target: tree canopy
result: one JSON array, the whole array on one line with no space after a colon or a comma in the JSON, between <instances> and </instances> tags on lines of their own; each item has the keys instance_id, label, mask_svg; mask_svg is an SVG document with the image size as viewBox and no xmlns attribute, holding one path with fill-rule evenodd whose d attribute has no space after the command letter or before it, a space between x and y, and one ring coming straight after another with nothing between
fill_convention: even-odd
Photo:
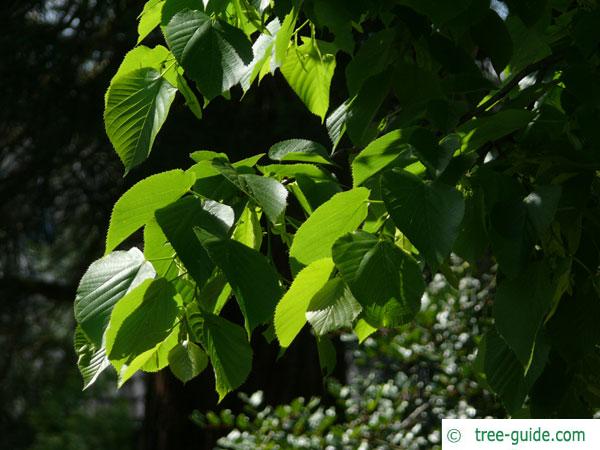
<instances>
[{"instance_id":1,"label":"tree canopy","mask_svg":"<svg viewBox=\"0 0 600 450\"><path fill-rule=\"evenodd\" d=\"M330 372L336 356L329 336L341 330L352 330L360 340L382 329L401 328L419 313L426 278L439 271L453 281L448 257L454 253L476 269L498 264L492 328L481 337L476 367L510 413L537 417L586 416L599 406L600 338L598 179L599 154L595 125L600 115L600 10L595 2L552 0L511 1L457 0L442 2L405 0L357 1L149 0L140 15L138 44L126 54L105 95L104 129L127 173L136 170L149 155L174 102L182 101L201 122L205 107L219 97L237 99L269 76L281 77L326 130L330 141L315 142L289 128L286 139L243 159L208 149L172 148L190 154L190 166L151 175L130 188L115 204L107 233L105 256L91 265L81 281L75 301L76 349L86 387L111 365L117 370L122 385L138 370L153 372L168 366L184 383L211 366L219 399L241 386L252 369L252 337L278 341L284 354L306 323L313 329L324 375ZM143 249L120 247L138 230L143 229ZM225 306L236 301L239 319L223 313ZM147 38L162 34L165 45L145 46Z\"/></svg>"}]
</instances>

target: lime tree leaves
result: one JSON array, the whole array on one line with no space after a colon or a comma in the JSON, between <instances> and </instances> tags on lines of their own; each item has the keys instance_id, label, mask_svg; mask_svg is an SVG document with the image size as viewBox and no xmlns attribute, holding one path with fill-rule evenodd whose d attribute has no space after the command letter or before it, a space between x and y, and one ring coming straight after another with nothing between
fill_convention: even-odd
<instances>
[{"instance_id":1,"label":"lime tree leaves","mask_svg":"<svg viewBox=\"0 0 600 450\"><path fill-rule=\"evenodd\" d=\"M420 309L420 301L425 287L420 268L414 259L389 241L379 239L371 234L363 232L355 232L339 239L333 246L333 259L342 276L349 286L353 295L363 308L364 319L371 325L377 328L384 327L395 327L409 322Z\"/></svg>"},{"instance_id":2,"label":"lime tree leaves","mask_svg":"<svg viewBox=\"0 0 600 450\"><path fill-rule=\"evenodd\" d=\"M564 350L576 341L569 332L571 305L597 301L598 195L595 118L599 117L597 40L590 31L598 13L573 1L550 8L543 2L506 1L508 8L464 0L454 3L407 0L372 7L367 4L349 7L343 2L239 2L187 0L148 0L139 18L139 43L160 27L167 46L137 46L125 56L107 91L104 114L106 133L128 172L146 159L179 91L193 115L202 118L202 106L219 96L239 100L267 75L281 76L310 113L320 119L332 145L308 139L294 126L244 160L231 163L228 154L188 148L194 163L187 171L173 170L148 177L132 187L116 202L108 229L105 256L91 265L81 282L75 304L77 356L86 388L110 365L118 371L121 385L138 370L152 372L168 366L185 383L211 364L220 400L243 383L252 367L251 339L274 334L284 350L304 328L315 336L321 364L329 374L336 357L330 334L352 331L361 342L379 329L404 327L417 318L427 278L439 271L451 278L451 251L476 272L497 266L497 290L492 298L495 327L482 339L480 369L511 414L529 397L534 412L536 399L545 396L540 383L557 383L550 367L567 367L577 380L590 378L582 361L600 345L586 320L580 324L590 344L572 353ZM220 316L225 305L239 309L238 324ZM143 250L115 250L138 241L143 228Z\"/></svg>"},{"instance_id":3,"label":"lime tree leaves","mask_svg":"<svg viewBox=\"0 0 600 450\"><path fill-rule=\"evenodd\" d=\"M107 133L112 143L126 168L131 168L139 164L146 159L160 129L165 121L177 89L161 76L159 72L150 67L130 72L120 77L112 84L107 93L107 101L105 113L105 125Z\"/></svg>"},{"instance_id":4,"label":"lime tree leaves","mask_svg":"<svg viewBox=\"0 0 600 450\"><path fill-rule=\"evenodd\" d=\"M365 188L357 188L333 196L330 200L319 207L313 213L301 226L296 233L290 251L290 260L293 269L305 266L318 259L331 256L331 247L336 240L347 232L355 230L363 222L367 215L369 190Z\"/></svg>"},{"instance_id":5,"label":"lime tree leaves","mask_svg":"<svg viewBox=\"0 0 600 450\"><path fill-rule=\"evenodd\" d=\"M90 266L82 278L78 287L75 302L75 317L81 329L94 347L100 348L102 344L102 338L109 321L112 310L116 303L130 291L145 280L154 277L155 273L152 265L147 262L141 252L136 247L128 251L118 251L99 259Z\"/></svg>"},{"instance_id":6,"label":"lime tree leaves","mask_svg":"<svg viewBox=\"0 0 600 450\"><path fill-rule=\"evenodd\" d=\"M106 240L106 254L113 250L129 236L152 219L155 211L168 205L182 196L191 188L194 183L195 179L193 174L179 170L174 170L153 175L139 182L127 191L116 203L112 212Z\"/></svg>"},{"instance_id":7,"label":"lime tree leaves","mask_svg":"<svg viewBox=\"0 0 600 450\"><path fill-rule=\"evenodd\" d=\"M393 170L384 174L383 181L383 195L387 209L395 224L417 248L424 258L432 267L437 268L449 254L459 233L465 209L465 204L462 195L454 188L439 182L428 183L408 172L400 170Z\"/></svg>"},{"instance_id":8,"label":"lime tree leaves","mask_svg":"<svg viewBox=\"0 0 600 450\"><path fill-rule=\"evenodd\" d=\"M324 120L329 107L329 95L330 87L336 65L335 52L329 44L305 38L303 44L288 51L287 56L280 70L290 86L311 112Z\"/></svg>"},{"instance_id":9,"label":"lime tree leaves","mask_svg":"<svg viewBox=\"0 0 600 450\"><path fill-rule=\"evenodd\" d=\"M165 29L166 40L173 54L189 76L197 83L202 94L210 100L228 90L240 81L245 71L245 66L252 62L253 54L251 44L242 31L221 20L215 21L203 12L196 10L183 10L172 17Z\"/></svg>"}]
</instances>

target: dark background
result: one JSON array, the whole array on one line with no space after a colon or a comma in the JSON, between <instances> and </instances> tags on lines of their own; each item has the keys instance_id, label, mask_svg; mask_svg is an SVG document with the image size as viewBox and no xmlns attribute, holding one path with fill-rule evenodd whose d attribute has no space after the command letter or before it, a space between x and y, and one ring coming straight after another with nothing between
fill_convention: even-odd
<instances>
[{"instance_id":1,"label":"dark background","mask_svg":"<svg viewBox=\"0 0 600 450\"><path fill-rule=\"evenodd\" d=\"M167 371L134 379L118 393L114 376L106 376L88 391L82 392L71 340L74 328L72 305L78 281L89 264L102 255L109 214L118 196L141 178L160 171L190 165L188 154L196 150L225 151L233 161L264 151L280 139L302 137L327 143L327 135L318 118L309 114L280 76L268 77L239 102L241 92L233 91L233 102L218 98L205 109L203 121L198 121L178 98L172 108L170 117L158 137L150 159L123 179L123 169L104 132L102 118L104 93L124 54L135 45L137 18L145 2L109 0L4 0L1 4L0 71L0 447L10 449L121 449L210 448L223 429L201 429L188 420L192 410L214 408L217 400L209 371L184 387ZM305 335L281 360L276 361L277 349L258 339L252 376L242 389L249 392L266 387L268 403L286 402L299 395L323 394L314 340ZM219 406L240 409L234 393ZM143 43L151 47L161 41L157 32ZM128 242L139 246L140 235ZM335 79L332 98L337 98Z\"/></svg>"}]
</instances>

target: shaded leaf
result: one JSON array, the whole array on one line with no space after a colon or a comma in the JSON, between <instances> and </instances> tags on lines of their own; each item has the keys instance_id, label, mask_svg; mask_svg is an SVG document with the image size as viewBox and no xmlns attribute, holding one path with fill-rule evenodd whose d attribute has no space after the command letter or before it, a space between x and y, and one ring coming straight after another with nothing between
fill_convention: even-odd
<instances>
[{"instance_id":1,"label":"shaded leaf","mask_svg":"<svg viewBox=\"0 0 600 450\"><path fill-rule=\"evenodd\" d=\"M202 349L191 341L186 341L176 345L169 353L168 357L170 369L174 375L184 383L186 383L201 373L208 366L208 357Z\"/></svg>"},{"instance_id":2,"label":"shaded leaf","mask_svg":"<svg viewBox=\"0 0 600 450\"><path fill-rule=\"evenodd\" d=\"M384 200L389 213L396 225L417 248L429 265L435 268L444 261L450 252L459 233L464 213L465 206L463 197L455 188L438 182L426 183L416 176L405 171L394 170L384 173L382 188Z\"/></svg>"},{"instance_id":3,"label":"shaded leaf","mask_svg":"<svg viewBox=\"0 0 600 450\"><path fill-rule=\"evenodd\" d=\"M225 319L215 315L202 312L196 308L190 308L187 315L190 326L197 340L201 343L209 357L215 374L216 388L219 398L219 402L230 392L240 386L246 379L251 370L252 362L252 351L243 328Z\"/></svg>"},{"instance_id":4,"label":"shaded leaf","mask_svg":"<svg viewBox=\"0 0 600 450\"><path fill-rule=\"evenodd\" d=\"M420 269L415 260L389 241L378 240L375 236L365 232L359 231L342 236L333 246L333 258L336 266L349 286L354 296L363 308L363 317L372 327L395 327L406 323L412 319L419 310L421 298L425 288Z\"/></svg>"}]
</instances>

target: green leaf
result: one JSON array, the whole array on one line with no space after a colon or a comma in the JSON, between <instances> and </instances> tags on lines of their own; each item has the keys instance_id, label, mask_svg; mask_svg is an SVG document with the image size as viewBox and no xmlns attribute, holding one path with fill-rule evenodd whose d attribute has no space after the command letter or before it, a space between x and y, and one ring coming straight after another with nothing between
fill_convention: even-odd
<instances>
[{"instance_id":1,"label":"green leaf","mask_svg":"<svg viewBox=\"0 0 600 450\"><path fill-rule=\"evenodd\" d=\"M295 27L298 14L296 10L292 9L284 18L279 31L275 39L275 46L274 61L276 66L281 66L285 61L290 43L291 38L294 32Z\"/></svg>"},{"instance_id":2,"label":"green leaf","mask_svg":"<svg viewBox=\"0 0 600 450\"><path fill-rule=\"evenodd\" d=\"M527 110L515 110L506 109L488 117L472 119L457 129L457 132L463 136L463 143L461 149L461 153L469 153L477 150L487 143L497 140L526 126L534 119L534 113Z\"/></svg>"},{"instance_id":3,"label":"green leaf","mask_svg":"<svg viewBox=\"0 0 600 450\"><path fill-rule=\"evenodd\" d=\"M122 384L139 370L152 373L157 372L168 366L168 356L171 350L178 344L178 340L180 333L180 326L178 323L173 329L166 339L156 345L156 346L137 357L129 364L122 367L119 376L119 383Z\"/></svg>"},{"instance_id":4,"label":"green leaf","mask_svg":"<svg viewBox=\"0 0 600 450\"><path fill-rule=\"evenodd\" d=\"M151 262L158 276L170 280L175 279L179 274L179 268L175 260L176 256L173 248L170 244L156 220L151 220L145 225L143 233L144 247L144 255L147 260Z\"/></svg>"},{"instance_id":5,"label":"green leaf","mask_svg":"<svg viewBox=\"0 0 600 450\"><path fill-rule=\"evenodd\" d=\"M155 70L150 67L129 72L112 81L107 93L104 117L105 129L110 140L127 171L144 161L148 157L155 139L167 116L177 89L172 85Z\"/></svg>"},{"instance_id":6,"label":"green leaf","mask_svg":"<svg viewBox=\"0 0 600 450\"><path fill-rule=\"evenodd\" d=\"M535 188L535 190L525 197L523 201L526 207L529 219L540 237L548 228L553 220L557 210L561 195L561 187L558 185L540 185Z\"/></svg>"},{"instance_id":7,"label":"green leaf","mask_svg":"<svg viewBox=\"0 0 600 450\"><path fill-rule=\"evenodd\" d=\"M553 51L545 41L545 36L538 31L535 27L528 27L516 16L511 14L505 21L513 42L519 44L514 47L514 53L510 62L510 69L512 74L516 74L529 65L533 64L551 55Z\"/></svg>"},{"instance_id":8,"label":"green leaf","mask_svg":"<svg viewBox=\"0 0 600 450\"><path fill-rule=\"evenodd\" d=\"M276 335L282 348L287 348L302 328L306 322L306 312L313 296L326 284L334 268L333 261L329 258L322 258L311 263L299 272L288 290L279 302L276 308L274 322Z\"/></svg>"},{"instance_id":9,"label":"green leaf","mask_svg":"<svg viewBox=\"0 0 600 450\"><path fill-rule=\"evenodd\" d=\"M147 1L139 18L138 29L138 38L137 42L138 44L142 41L159 25L161 21L162 9L165 3L165 0L151 0Z\"/></svg>"},{"instance_id":10,"label":"green leaf","mask_svg":"<svg viewBox=\"0 0 600 450\"><path fill-rule=\"evenodd\" d=\"M426 183L416 176L405 171L394 170L384 173L382 188L384 200L389 213L397 227L417 248L429 265L435 268L444 261L450 252L458 235L464 214L465 204L463 197L455 188L438 182Z\"/></svg>"},{"instance_id":11,"label":"green leaf","mask_svg":"<svg viewBox=\"0 0 600 450\"><path fill-rule=\"evenodd\" d=\"M177 344L168 354L169 366L173 374L185 384L186 383L201 373L208 366L208 357L202 349L191 341L187 341Z\"/></svg>"},{"instance_id":12,"label":"green leaf","mask_svg":"<svg viewBox=\"0 0 600 450\"><path fill-rule=\"evenodd\" d=\"M74 336L74 346L75 352L78 358L77 363L80 372L84 382L83 389L84 390L91 386L97 379L98 377L110 364L104 348L95 346L89 339L83 331L80 326L77 325Z\"/></svg>"},{"instance_id":13,"label":"green leaf","mask_svg":"<svg viewBox=\"0 0 600 450\"><path fill-rule=\"evenodd\" d=\"M437 178L446 168L450 162L455 151L460 148L460 141L451 137L447 137L440 143L433 132L424 128L416 128L410 136L410 142L413 146L414 152L422 163L427 167L433 176Z\"/></svg>"},{"instance_id":14,"label":"green leaf","mask_svg":"<svg viewBox=\"0 0 600 450\"><path fill-rule=\"evenodd\" d=\"M161 45L150 48L143 45L139 45L131 50L126 54L112 80L111 83L125 75L134 71L146 68L151 68L159 72L163 72L167 60L172 56L168 49ZM169 70L165 75L170 75L163 77L172 84L175 85L175 80L170 76L173 72Z\"/></svg>"},{"instance_id":15,"label":"green leaf","mask_svg":"<svg viewBox=\"0 0 600 450\"><path fill-rule=\"evenodd\" d=\"M484 370L487 382L495 393L499 396L509 413L513 414L521 408L530 389L542 372L547 360L550 347L538 339L534 358L530 370L525 374L523 367L513 352L495 329L490 329L480 343L479 353L482 353Z\"/></svg>"},{"instance_id":16,"label":"green leaf","mask_svg":"<svg viewBox=\"0 0 600 450\"><path fill-rule=\"evenodd\" d=\"M499 283L494 304L494 316L496 328L508 345L513 351L523 367L529 368L537 335L545 316L552 304L554 289L549 267L543 262L532 263L515 279L506 279Z\"/></svg>"},{"instance_id":17,"label":"green leaf","mask_svg":"<svg viewBox=\"0 0 600 450\"><path fill-rule=\"evenodd\" d=\"M281 290L277 273L265 256L243 244L231 239L214 236L204 229L195 227L195 233L213 261L222 270L231 286L246 321L246 328L250 336L253 329L260 324L268 322L272 317L277 303L281 295Z\"/></svg>"},{"instance_id":18,"label":"green leaf","mask_svg":"<svg viewBox=\"0 0 600 450\"><path fill-rule=\"evenodd\" d=\"M287 198L288 192L282 184L273 179L267 177L250 174L241 174L238 179L243 191L247 193L263 210L266 215L272 223L276 223L280 221L287 205Z\"/></svg>"},{"instance_id":19,"label":"green leaf","mask_svg":"<svg viewBox=\"0 0 600 450\"><path fill-rule=\"evenodd\" d=\"M526 227L527 217L527 208L523 202L515 199L498 202L493 208L490 215L490 228L489 235L492 249L498 263L501 271L510 277L515 277L519 275L527 262L529 254L532 244Z\"/></svg>"},{"instance_id":20,"label":"green leaf","mask_svg":"<svg viewBox=\"0 0 600 450\"><path fill-rule=\"evenodd\" d=\"M391 86L393 75L392 70L388 70L370 78L363 84L349 106L346 113L346 126L348 131L348 135L355 146L365 146L379 134L379 128L380 123L374 122L376 115L389 93Z\"/></svg>"},{"instance_id":21,"label":"green leaf","mask_svg":"<svg viewBox=\"0 0 600 450\"><path fill-rule=\"evenodd\" d=\"M187 196L163 208L156 210L155 217L165 235L175 250L177 255L198 286L202 286L211 276L214 266L208 255L194 234L193 228L198 226L208 230L217 236L226 237L229 230L230 225L214 215L204 207L200 200L192 196ZM209 208L214 206L215 202L209 202ZM227 207L232 215L234 211Z\"/></svg>"},{"instance_id":22,"label":"green leaf","mask_svg":"<svg viewBox=\"0 0 600 450\"><path fill-rule=\"evenodd\" d=\"M331 81L336 66L335 53L327 44L320 41L305 39L303 44L289 51L285 60L280 70L290 86L311 112L324 120L329 108L329 97Z\"/></svg>"},{"instance_id":23,"label":"green leaf","mask_svg":"<svg viewBox=\"0 0 600 450\"><path fill-rule=\"evenodd\" d=\"M425 288L420 268L414 259L390 242L379 240L373 235L361 231L345 235L333 245L333 258L336 266L349 286L354 296L363 308L363 317L372 327L395 327L409 322L419 310L421 298Z\"/></svg>"},{"instance_id":24,"label":"green leaf","mask_svg":"<svg viewBox=\"0 0 600 450\"><path fill-rule=\"evenodd\" d=\"M360 152L352 162L352 174L354 182L354 186L359 186L389 165L398 160L407 164L415 159L412 154L412 147L408 141L413 130L408 130L395 130L388 133L371 142L365 149Z\"/></svg>"},{"instance_id":25,"label":"green leaf","mask_svg":"<svg viewBox=\"0 0 600 450\"><path fill-rule=\"evenodd\" d=\"M356 229L365 220L368 210L368 199L370 192L367 188L356 188L351 190L337 194L314 211L312 215L300 226L295 235L290 251L290 258L292 267L299 268L319 259L331 256L331 247L337 239L347 233Z\"/></svg>"},{"instance_id":26,"label":"green leaf","mask_svg":"<svg viewBox=\"0 0 600 450\"><path fill-rule=\"evenodd\" d=\"M484 253L489 244L489 239L486 221L484 198L482 189L476 189L473 194L466 199L465 208L465 213L460 232L455 243L453 251L461 257L467 260L471 264L476 265L477 261Z\"/></svg>"},{"instance_id":27,"label":"green leaf","mask_svg":"<svg viewBox=\"0 0 600 450\"><path fill-rule=\"evenodd\" d=\"M270 147L268 154L270 159L277 161L288 161L307 162L327 164L333 164L325 147L318 143L313 141L302 139L288 139L290 140L281 141Z\"/></svg>"},{"instance_id":28,"label":"green leaf","mask_svg":"<svg viewBox=\"0 0 600 450\"><path fill-rule=\"evenodd\" d=\"M394 79L394 89L397 97L401 105L405 108L409 106L416 106L425 107L428 101L436 99L443 99L444 95L438 78L436 74L421 68L414 64L402 63L397 64Z\"/></svg>"},{"instance_id":29,"label":"green leaf","mask_svg":"<svg viewBox=\"0 0 600 450\"><path fill-rule=\"evenodd\" d=\"M358 92L366 80L372 76L381 73L389 67L391 58L397 51L397 46L392 45L396 37L396 30L389 28L378 32L369 37L356 53L347 66L346 71L346 77L349 94L352 96Z\"/></svg>"},{"instance_id":30,"label":"green leaf","mask_svg":"<svg viewBox=\"0 0 600 450\"><path fill-rule=\"evenodd\" d=\"M327 117L326 124L328 135L333 145L333 149L335 150L347 128L347 122L350 109L353 100L346 100Z\"/></svg>"},{"instance_id":31,"label":"green leaf","mask_svg":"<svg viewBox=\"0 0 600 450\"><path fill-rule=\"evenodd\" d=\"M127 370L130 365L134 364L140 368L163 341L167 339L177 325L177 318L183 301L170 282L159 278L155 280L147 280L120 300L114 308L107 328L105 341L106 351L111 362L120 374L120 384L124 383L133 373ZM144 354L145 358L136 359ZM127 371L129 376L123 376Z\"/></svg>"},{"instance_id":32,"label":"green leaf","mask_svg":"<svg viewBox=\"0 0 600 450\"><path fill-rule=\"evenodd\" d=\"M351 328L354 320L360 313L362 309L360 305L353 296L345 282L340 278L335 278L326 282L324 286L314 295L309 304L306 313L306 318L318 335L322 335L341 328Z\"/></svg>"},{"instance_id":33,"label":"green leaf","mask_svg":"<svg viewBox=\"0 0 600 450\"><path fill-rule=\"evenodd\" d=\"M358 339L359 343L363 343L370 335L377 331L377 328L373 327L363 318L359 318L356 323L354 328L354 332Z\"/></svg>"},{"instance_id":34,"label":"green leaf","mask_svg":"<svg viewBox=\"0 0 600 450\"><path fill-rule=\"evenodd\" d=\"M281 218L287 205L287 199L288 191L282 184L271 178L246 173L240 174L236 168L236 164L232 165L222 160L215 160L212 164L215 169L240 190L253 200L257 205L261 207L271 222L276 224Z\"/></svg>"},{"instance_id":35,"label":"green leaf","mask_svg":"<svg viewBox=\"0 0 600 450\"><path fill-rule=\"evenodd\" d=\"M270 34L263 33L257 38L252 47L254 57L251 62L246 68L243 76L241 79L241 85L244 91L247 92L257 76L261 79L263 75L269 72L273 73L279 66L276 62L275 53L275 49L277 36L280 29L280 24L279 19L275 18L265 27Z\"/></svg>"},{"instance_id":36,"label":"green leaf","mask_svg":"<svg viewBox=\"0 0 600 450\"><path fill-rule=\"evenodd\" d=\"M165 0L165 4L162 10L161 25L163 28L163 34L164 32L164 27L166 27L175 14L187 9L190 10L200 10L204 9L205 5L209 1L201 0Z\"/></svg>"},{"instance_id":37,"label":"green leaf","mask_svg":"<svg viewBox=\"0 0 600 450\"><path fill-rule=\"evenodd\" d=\"M239 218L231 238L255 250L260 250L263 238L263 231L260 222L260 217L255 208L247 203Z\"/></svg>"},{"instance_id":38,"label":"green leaf","mask_svg":"<svg viewBox=\"0 0 600 450\"><path fill-rule=\"evenodd\" d=\"M251 45L242 31L221 20L213 20L207 15L200 11L194 10L183 10L172 17L165 29L165 38L172 52L181 66L185 69L187 75L195 81L203 95L210 100L228 90L240 81L246 69L246 65L250 63L253 57Z\"/></svg>"},{"instance_id":39,"label":"green leaf","mask_svg":"<svg viewBox=\"0 0 600 450\"><path fill-rule=\"evenodd\" d=\"M154 277L155 273L151 264L145 260L143 254L135 247L127 251L116 251L92 263L82 278L78 287L74 306L76 319L81 329L87 336L95 348L100 349L102 345L102 337L107 326L114 306L119 300L145 280Z\"/></svg>"},{"instance_id":40,"label":"green leaf","mask_svg":"<svg viewBox=\"0 0 600 450\"><path fill-rule=\"evenodd\" d=\"M201 312L196 308L190 308L188 312L188 320L196 339L201 343L209 357L214 371L216 383L216 389L219 396L219 403L230 392L240 386L246 379L251 370L252 362L252 350L243 328L225 319L215 315Z\"/></svg>"},{"instance_id":41,"label":"green leaf","mask_svg":"<svg viewBox=\"0 0 600 450\"><path fill-rule=\"evenodd\" d=\"M153 175L138 182L120 197L113 208L107 234L105 254L107 254L138 229L153 219L155 210L164 207L178 199L190 189L194 183L194 175L178 169Z\"/></svg>"},{"instance_id":42,"label":"green leaf","mask_svg":"<svg viewBox=\"0 0 600 450\"><path fill-rule=\"evenodd\" d=\"M324 376L328 376L332 374L337 362L337 355L336 350L331 340L328 336L325 335L321 336L316 336L319 361L323 375Z\"/></svg>"},{"instance_id":43,"label":"green leaf","mask_svg":"<svg viewBox=\"0 0 600 450\"><path fill-rule=\"evenodd\" d=\"M471 36L476 45L491 59L495 71L499 75L510 61L513 53L513 42L505 23L495 11L489 9L486 15L471 28Z\"/></svg>"}]
</instances>

